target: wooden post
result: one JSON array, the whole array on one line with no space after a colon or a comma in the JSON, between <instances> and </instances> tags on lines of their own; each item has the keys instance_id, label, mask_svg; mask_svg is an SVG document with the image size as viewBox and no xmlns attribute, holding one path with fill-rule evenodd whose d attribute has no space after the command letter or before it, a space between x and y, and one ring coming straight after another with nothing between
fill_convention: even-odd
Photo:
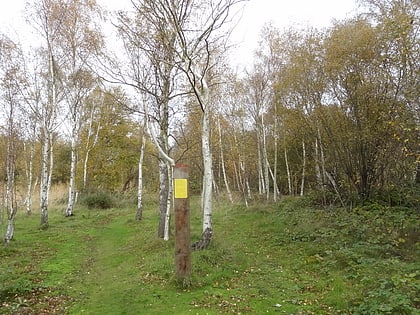
<instances>
[{"instance_id":1,"label":"wooden post","mask_svg":"<svg viewBox=\"0 0 420 315\"><path fill-rule=\"evenodd\" d=\"M191 260L190 255L191 251L190 246L190 212L189 195L188 172L188 166L183 164L176 164L174 167L174 203L175 225L175 272L176 280L184 286L190 286L191 282Z\"/></svg>"}]
</instances>

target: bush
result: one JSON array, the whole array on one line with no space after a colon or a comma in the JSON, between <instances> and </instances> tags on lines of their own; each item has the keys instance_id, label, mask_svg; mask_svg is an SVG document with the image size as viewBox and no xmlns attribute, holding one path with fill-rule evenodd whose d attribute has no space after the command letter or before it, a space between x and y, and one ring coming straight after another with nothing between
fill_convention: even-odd
<instances>
[{"instance_id":1,"label":"bush","mask_svg":"<svg viewBox=\"0 0 420 315\"><path fill-rule=\"evenodd\" d=\"M320 190L312 190L302 198L306 199L307 204L306 206L314 207L319 208L323 208L335 206L341 206L341 203L338 195L334 192L330 190L327 189L322 191Z\"/></svg>"},{"instance_id":2,"label":"bush","mask_svg":"<svg viewBox=\"0 0 420 315\"><path fill-rule=\"evenodd\" d=\"M108 209L113 207L114 206L114 202L112 198L108 193L102 192L92 194L88 195L84 198L83 203L84 204L90 209Z\"/></svg>"},{"instance_id":3,"label":"bush","mask_svg":"<svg viewBox=\"0 0 420 315\"><path fill-rule=\"evenodd\" d=\"M416 209L417 211L420 210L420 186L406 186L404 187L393 187L385 189L378 190L374 190L371 195L371 201L379 203L386 206L395 207L402 207Z\"/></svg>"}]
</instances>

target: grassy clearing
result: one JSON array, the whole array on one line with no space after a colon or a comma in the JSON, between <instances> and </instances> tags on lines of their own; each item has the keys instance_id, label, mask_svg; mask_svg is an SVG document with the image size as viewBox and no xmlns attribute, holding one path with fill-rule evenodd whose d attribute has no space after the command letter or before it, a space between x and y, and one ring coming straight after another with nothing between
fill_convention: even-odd
<instances>
[{"instance_id":1,"label":"grassy clearing","mask_svg":"<svg viewBox=\"0 0 420 315\"><path fill-rule=\"evenodd\" d=\"M192 253L193 285L188 288L179 287L173 279L174 240L165 242L156 237L157 223L156 204L146 204L143 222L134 222L135 206L105 210L78 209L74 217L64 218L58 210L50 210L50 227L44 231L39 230L39 216L19 216L16 223L16 238L9 247L0 246L0 314L227 314L418 314L420 305L419 294L419 213L409 209L390 209L376 205L361 207L350 212L342 210L315 210L303 199L284 198L279 205L261 204L248 208L216 201L214 219L214 238L209 249ZM191 239L197 240L201 233L201 218L197 200L192 200Z\"/></svg>"}]
</instances>

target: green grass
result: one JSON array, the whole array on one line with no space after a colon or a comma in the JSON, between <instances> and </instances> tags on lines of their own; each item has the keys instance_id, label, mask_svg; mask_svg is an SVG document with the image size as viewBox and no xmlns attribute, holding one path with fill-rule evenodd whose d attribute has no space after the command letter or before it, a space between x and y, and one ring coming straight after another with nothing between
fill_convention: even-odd
<instances>
[{"instance_id":1,"label":"green grass","mask_svg":"<svg viewBox=\"0 0 420 315\"><path fill-rule=\"evenodd\" d=\"M174 280L174 238L166 242L157 238L157 216L155 203L146 204L142 222L135 222L135 206L109 210L77 209L75 217L65 218L58 210L50 209L50 223L47 230L39 230L39 216L19 216L16 222L16 237L10 246L0 246L0 314L147 314L402 314L419 314L419 214L413 210L366 206L351 211L314 209L301 199L285 198L277 205L260 203L249 208L217 201L214 208L214 237L209 249L192 253L192 287L182 287ZM201 218L198 199L193 199L191 207L191 240L196 241L201 235Z\"/></svg>"}]
</instances>

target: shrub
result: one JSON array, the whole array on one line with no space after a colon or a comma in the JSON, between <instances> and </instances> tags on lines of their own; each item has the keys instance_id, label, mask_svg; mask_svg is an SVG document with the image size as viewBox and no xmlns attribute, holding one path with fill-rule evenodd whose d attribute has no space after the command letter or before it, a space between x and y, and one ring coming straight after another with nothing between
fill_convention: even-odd
<instances>
[{"instance_id":1,"label":"shrub","mask_svg":"<svg viewBox=\"0 0 420 315\"><path fill-rule=\"evenodd\" d=\"M92 194L88 195L84 198L83 203L90 209L108 209L113 207L114 206L114 202L112 198L108 193L102 192Z\"/></svg>"},{"instance_id":2,"label":"shrub","mask_svg":"<svg viewBox=\"0 0 420 315\"><path fill-rule=\"evenodd\" d=\"M408 186L403 187L394 187L383 189L379 189L372 192L370 199L375 202L385 205L385 206L396 207L396 206L401 207L416 209L417 211L420 210L420 186Z\"/></svg>"}]
</instances>

